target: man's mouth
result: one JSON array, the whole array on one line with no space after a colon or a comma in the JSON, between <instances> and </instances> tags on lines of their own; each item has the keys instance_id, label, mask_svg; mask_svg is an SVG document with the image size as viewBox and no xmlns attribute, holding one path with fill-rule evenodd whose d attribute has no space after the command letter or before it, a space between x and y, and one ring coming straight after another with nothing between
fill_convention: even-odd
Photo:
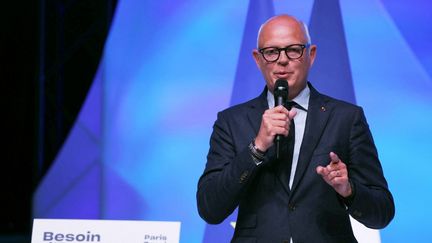
<instances>
[{"instance_id":1,"label":"man's mouth","mask_svg":"<svg viewBox=\"0 0 432 243\"><path fill-rule=\"evenodd\" d=\"M274 75L278 78L283 78L287 79L292 73L288 72L275 72Z\"/></svg>"}]
</instances>

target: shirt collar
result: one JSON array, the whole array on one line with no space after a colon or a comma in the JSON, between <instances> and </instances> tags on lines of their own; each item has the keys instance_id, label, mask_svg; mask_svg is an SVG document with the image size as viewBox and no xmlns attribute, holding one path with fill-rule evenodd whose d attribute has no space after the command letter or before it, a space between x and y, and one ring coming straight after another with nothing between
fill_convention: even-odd
<instances>
[{"instance_id":1,"label":"shirt collar","mask_svg":"<svg viewBox=\"0 0 432 243\"><path fill-rule=\"evenodd\" d=\"M308 85L306 85L306 87L292 100L294 101L301 106L307 110L308 110L309 101L310 95L310 89ZM273 108L274 106L275 101L274 100L274 95L269 91L271 90L267 90L267 100L269 108Z\"/></svg>"}]
</instances>

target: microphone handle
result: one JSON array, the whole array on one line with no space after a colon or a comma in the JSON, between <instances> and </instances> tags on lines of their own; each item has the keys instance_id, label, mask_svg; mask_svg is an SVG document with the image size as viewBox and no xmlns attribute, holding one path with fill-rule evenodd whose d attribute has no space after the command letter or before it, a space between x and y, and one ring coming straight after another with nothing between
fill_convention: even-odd
<instances>
[{"instance_id":1,"label":"microphone handle","mask_svg":"<svg viewBox=\"0 0 432 243\"><path fill-rule=\"evenodd\" d=\"M276 135L275 139L276 153L276 159L280 159L280 146L282 138L282 136L280 135Z\"/></svg>"},{"instance_id":2,"label":"microphone handle","mask_svg":"<svg viewBox=\"0 0 432 243\"><path fill-rule=\"evenodd\" d=\"M275 138L276 154L276 158L279 159L280 159L280 146L282 138L282 135L278 134ZM283 105L284 103L283 97L281 96L277 96L275 100L276 101L275 106Z\"/></svg>"}]
</instances>

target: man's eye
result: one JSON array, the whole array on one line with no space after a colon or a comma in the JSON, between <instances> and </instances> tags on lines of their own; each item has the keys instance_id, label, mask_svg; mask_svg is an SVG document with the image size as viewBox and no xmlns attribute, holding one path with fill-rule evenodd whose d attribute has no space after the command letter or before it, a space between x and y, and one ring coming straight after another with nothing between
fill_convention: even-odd
<instances>
[{"instance_id":1,"label":"man's eye","mask_svg":"<svg viewBox=\"0 0 432 243\"><path fill-rule=\"evenodd\" d=\"M291 48L287 49L288 54L289 53L293 53L298 54L302 52L302 49L300 48Z\"/></svg>"},{"instance_id":2,"label":"man's eye","mask_svg":"<svg viewBox=\"0 0 432 243\"><path fill-rule=\"evenodd\" d=\"M278 55L279 51L276 49L269 49L271 50L266 50L265 53L267 55Z\"/></svg>"}]
</instances>

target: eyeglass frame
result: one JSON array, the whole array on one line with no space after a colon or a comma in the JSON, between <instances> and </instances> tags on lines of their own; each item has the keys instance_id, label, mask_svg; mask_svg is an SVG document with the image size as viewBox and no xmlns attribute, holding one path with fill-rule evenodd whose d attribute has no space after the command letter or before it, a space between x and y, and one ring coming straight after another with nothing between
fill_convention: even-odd
<instances>
[{"instance_id":1,"label":"eyeglass frame","mask_svg":"<svg viewBox=\"0 0 432 243\"><path fill-rule=\"evenodd\" d=\"M284 51L286 55L289 60L294 60L298 59L302 57L304 53L304 50L310 47L312 45L309 43L305 43L307 44L294 44L284 47L286 48L271 47L267 47L258 49L258 50L261 54L263 56L264 60L270 63L272 63L278 61L280 57L281 51ZM267 49L271 49L269 48L273 48L277 49L278 53L278 57L275 60L271 61L267 60L265 56L264 55L264 51ZM288 49L292 48L294 46L300 46L301 48L301 53L299 57L293 58L289 57L288 52L287 54Z\"/></svg>"}]
</instances>

